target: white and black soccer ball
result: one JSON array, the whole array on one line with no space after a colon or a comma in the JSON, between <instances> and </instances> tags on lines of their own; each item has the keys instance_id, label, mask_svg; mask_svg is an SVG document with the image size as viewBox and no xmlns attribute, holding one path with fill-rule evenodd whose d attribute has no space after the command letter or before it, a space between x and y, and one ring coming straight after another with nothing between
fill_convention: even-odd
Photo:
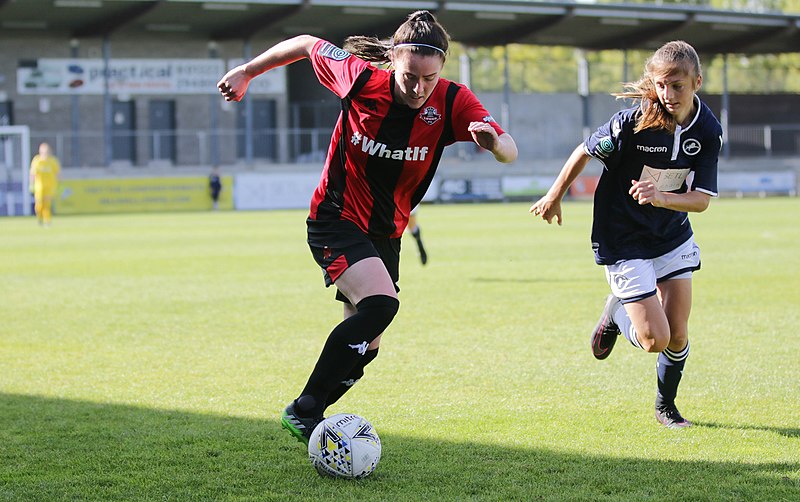
<instances>
[{"instance_id":1,"label":"white and black soccer ball","mask_svg":"<svg viewBox=\"0 0 800 502\"><path fill-rule=\"evenodd\" d=\"M360 479L366 477L374 471L381 457L381 442L377 433L369 421L358 415L346 413L331 416L319 423L312 433L308 445L308 453L312 464L320 475L325 476L353 479Z\"/></svg>"}]
</instances>

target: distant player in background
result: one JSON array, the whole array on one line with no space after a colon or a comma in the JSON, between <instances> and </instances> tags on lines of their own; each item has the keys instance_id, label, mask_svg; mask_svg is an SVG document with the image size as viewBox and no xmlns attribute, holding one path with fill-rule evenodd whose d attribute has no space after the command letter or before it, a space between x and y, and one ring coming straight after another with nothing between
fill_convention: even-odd
<instances>
[{"instance_id":1,"label":"distant player in background","mask_svg":"<svg viewBox=\"0 0 800 502\"><path fill-rule=\"evenodd\" d=\"M320 183L313 196L307 225L309 245L313 256L323 270L326 286L337 285L337 298L344 303L344 319L330 334L303 391L284 410L281 423L297 439L307 444L314 427L323 419L323 413L363 376L365 366L377 356L381 335L399 311L398 293L400 242L412 209L419 203L431 183L444 148L457 141L471 141L492 152L499 162L512 162L518 155L513 138L502 129L467 87L440 78L449 45L449 35L428 10L412 13L387 42L371 37L348 37L344 50L313 36L301 35L279 43L251 61L232 69L217 84L226 100L240 101L251 79L267 71L303 59L309 59L318 80L341 99L342 112L333 133ZM391 69L376 68L369 63L391 64Z\"/></svg>"},{"instance_id":2,"label":"distant player in background","mask_svg":"<svg viewBox=\"0 0 800 502\"><path fill-rule=\"evenodd\" d=\"M419 205L411 211L407 228L416 241L421 262L424 266L427 263L428 259L427 253L421 238L421 230L418 224L417 217Z\"/></svg>"},{"instance_id":3,"label":"distant player in background","mask_svg":"<svg viewBox=\"0 0 800 502\"><path fill-rule=\"evenodd\" d=\"M58 181L61 168L59 161L52 153L51 146L47 143L41 143L39 147L39 153L33 157L30 168L29 177L29 185L32 189L34 196L34 209L39 225L50 226L52 221L53 200L57 192Z\"/></svg>"},{"instance_id":4,"label":"distant player in background","mask_svg":"<svg viewBox=\"0 0 800 502\"><path fill-rule=\"evenodd\" d=\"M212 170L212 172L209 176L209 187L210 195L212 199L213 209L217 210L219 206L219 198L222 188L221 178L219 172L219 168L215 166Z\"/></svg>"},{"instance_id":5,"label":"distant player in background","mask_svg":"<svg viewBox=\"0 0 800 502\"><path fill-rule=\"evenodd\" d=\"M606 359L620 333L635 347L658 354L655 416L660 423L671 428L683 428L692 425L678 411L675 400L689 351L688 324L692 300L692 273L700 268L700 251L694 240L687 212L703 212L717 193L717 163L722 141L722 127L711 111L695 94L702 84L700 61L693 47L681 40L662 45L648 60L641 80L626 85L628 91L616 96L636 99L639 105L617 113L573 152L548 193L531 207L530 212L551 223L553 218L562 224L561 201L567 190L593 156L605 165L594 196L594 216L591 240L597 263L604 266L612 294L608 296L601 316L591 336L591 346L595 359Z\"/></svg>"}]
</instances>

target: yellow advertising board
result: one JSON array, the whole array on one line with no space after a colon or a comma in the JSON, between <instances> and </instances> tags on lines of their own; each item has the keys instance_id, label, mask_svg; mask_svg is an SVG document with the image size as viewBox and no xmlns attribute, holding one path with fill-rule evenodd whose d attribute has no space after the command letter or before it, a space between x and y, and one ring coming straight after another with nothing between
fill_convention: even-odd
<instances>
[{"instance_id":1,"label":"yellow advertising board","mask_svg":"<svg viewBox=\"0 0 800 502\"><path fill-rule=\"evenodd\" d=\"M212 209L213 205L210 194L208 177L200 176L186 177L138 178L66 179L59 182L59 194L55 209L60 214L121 213L128 212L195 211ZM219 201L219 209L233 209L232 189L233 176L221 176L222 186Z\"/></svg>"}]
</instances>

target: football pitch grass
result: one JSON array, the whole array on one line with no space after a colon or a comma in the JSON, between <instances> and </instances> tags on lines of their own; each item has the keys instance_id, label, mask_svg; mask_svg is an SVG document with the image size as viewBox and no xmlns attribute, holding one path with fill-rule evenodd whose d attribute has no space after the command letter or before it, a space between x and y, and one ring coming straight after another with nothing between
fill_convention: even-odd
<instances>
[{"instance_id":1,"label":"football pitch grass","mask_svg":"<svg viewBox=\"0 0 800 502\"><path fill-rule=\"evenodd\" d=\"M500 500L800 500L800 230L800 198L715 200L707 212L691 216L704 266L695 276L690 333L692 349L678 397L679 408L696 426L682 431L666 430L653 419L656 355L641 353L622 338L607 361L594 360L587 340L608 292L601 268L594 264L589 242L591 203L565 203L563 227L550 226L526 213L530 204L424 205L419 215L431 261L420 265L412 238L405 239L401 263L401 308L365 378L327 413L354 412L372 421L383 441L383 459L374 474L360 483L320 478L309 464L304 448L279 427L281 409L301 390L326 337L342 313L305 246L305 211L189 213L56 217L52 228L39 228L33 218L0 218L0 500Z\"/></svg>"}]
</instances>

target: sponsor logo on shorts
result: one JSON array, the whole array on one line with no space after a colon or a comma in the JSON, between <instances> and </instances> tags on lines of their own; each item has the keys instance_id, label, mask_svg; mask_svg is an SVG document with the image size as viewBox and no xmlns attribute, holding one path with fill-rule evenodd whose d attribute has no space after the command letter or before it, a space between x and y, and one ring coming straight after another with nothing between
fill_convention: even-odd
<instances>
[{"instance_id":1,"label":"sponsor logo on shorts","mask_svg":"<svg viewBox=\"0 0 800 502\"><path fill-rule=\"evenodd\" d=\"M698 252L697 251L693 251L687 254L682 254L681 257L682 260L691 260L697 257L698 256Z\"/></svg>"},{"instance_id":2,"label":"sponsor logo on shorts","mask_svg":"<svg viewBox=\"0 0 800 502\"><path fill-rule=\"evenodd\" d=\"M615 285L617 289L622 290L626 287L630 279L623 274L612 274L611 278Z\"/></svg>"}]
</instances>

